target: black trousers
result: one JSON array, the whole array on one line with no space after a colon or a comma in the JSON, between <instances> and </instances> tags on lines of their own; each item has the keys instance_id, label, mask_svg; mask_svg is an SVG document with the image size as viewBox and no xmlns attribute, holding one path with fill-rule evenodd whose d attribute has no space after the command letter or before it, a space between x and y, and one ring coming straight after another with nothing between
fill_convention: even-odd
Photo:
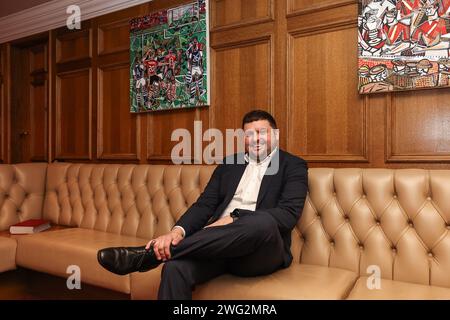
<instances>
[{"instance_id":1,"label":"black trousers","mask_svg":"<svg viewBox=\"0 0 450 320\"><path fill-rule=\"evenodd\" d=\"M185 300L192 299L192 291L196 286L222 274L227 273L245 277L263 275L272 273L282 267L283 263L284 251L283 241L279 233L277 223L268 213L256 213L251 215L247 215L228 225L203 229L185 238L176 246L171 249L171 258L164 263L161 275L161 281L158 294L158 299L181 299Z\"/></svg>"}]
</instances>

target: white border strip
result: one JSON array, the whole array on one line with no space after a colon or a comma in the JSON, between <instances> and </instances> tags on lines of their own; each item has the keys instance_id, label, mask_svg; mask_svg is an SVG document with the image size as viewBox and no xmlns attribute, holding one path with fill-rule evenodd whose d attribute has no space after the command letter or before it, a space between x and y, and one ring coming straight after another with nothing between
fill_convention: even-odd
<instances>
[{"instance_id":1,"label":"white border strip","mask_svg":"<svg viewBox=\"0 0 450 320\"><path fill-rule=\"evenodd\" d=\"M28 36L38 33L48 31L66 25L66 21L69 16L66 12L68 6L73 5L79 5L81 12L81 21L137 5L149 2L153 0L80 0L76 1L72 0L53 0L51 1L4 17L0 17L0 43L22 38Z\"/></svg>"}]
</instances>

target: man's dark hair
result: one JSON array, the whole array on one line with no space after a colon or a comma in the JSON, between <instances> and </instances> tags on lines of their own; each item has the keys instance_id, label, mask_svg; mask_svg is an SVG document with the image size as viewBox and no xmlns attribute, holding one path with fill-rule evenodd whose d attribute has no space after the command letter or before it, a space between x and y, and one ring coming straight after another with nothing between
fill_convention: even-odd
<instances>
[{"instance_id":1,"label":"man's dark hair","mask_svg":"<svg viewBox=\"0 0 450 320\"><path fill-rule=\"evenodd\" d=\"M243 128L246 123L248 123L260 120L267 120L272 128L273 129L277 129L276 121L275 120L271 114L265 111L261 110L253 110L244 115L242 122L242 126Z\"/></svg>"}]
</instances>

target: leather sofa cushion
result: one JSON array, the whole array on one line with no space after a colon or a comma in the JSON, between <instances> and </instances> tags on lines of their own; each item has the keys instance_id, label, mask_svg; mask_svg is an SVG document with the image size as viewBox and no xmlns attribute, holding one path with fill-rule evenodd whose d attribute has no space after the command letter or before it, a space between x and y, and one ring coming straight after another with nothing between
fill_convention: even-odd
<instances>
[{"instance_id":1,"label":"leather sofa cushion","mask_svg":"<svg viewBox=\"0 0 450 320\"><path fill-rule=\"evenodd\" d=\"M381 289L368 289L367 282L368 277L360 277L355 286L350 293L348 299L361 300L377 299L384 300L402 300L415 299L424 300L428 299L432 300L437 299L450 299L450 289L442 287L409 283L405 282L381 279Z\"/></svg>"},{"instance_id":2,"label":"leather sofa cushion","mask_svg":"<svg viewBox=\"0 0 450 320\"><path fill-rule=\"evenodd\" d=\"M229 275L224 275L219 277L196 288L193 295L193 299L259 299L263 300L270 299L278 300L285 299L291 300L304 299L342 299L346 297L353 286L357 278L357 274L347 270L302 264L293 264L289 268L280 270L270 275L261 277L242 278Z\"/></svg>"},{"instance_id":3,"label":"leather sofa cushion","mask_svg":"<svg viewBox=\"0 0 450 320\"><path fill-rule=\"evenodd\" d=\"M16 268L16 264L15 262L17 243L14 239L4 237L0 237L0 272L11 270Z\"/></svg>"},{"instance_id":4,"label":"leather sofa cushion","mask_svg":"<svg viewBox=\"0 0 450 320\"><path fill-rule=\"evenodd\" d=\"M68 266L75 265L80 267L82 282L125 293L130 293L130 279L129 275L123 276L116 275L107 271L100 266L97 260L97 251L102 248L114 246L138 246L146 244L148 240L81 228L69 228L61 230L51 231L17 237L18 245L16 261L18 265L28 268L66 278L71 274L66 273Z\"/></svg>"}]
</instances>

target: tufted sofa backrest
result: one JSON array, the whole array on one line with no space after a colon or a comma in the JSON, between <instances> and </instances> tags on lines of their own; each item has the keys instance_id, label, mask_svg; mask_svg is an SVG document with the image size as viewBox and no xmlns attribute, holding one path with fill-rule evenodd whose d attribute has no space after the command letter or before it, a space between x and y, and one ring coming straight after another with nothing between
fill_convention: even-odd
<instances>
[{"instance_id":1,"label":"tufted sofa backrest","mask_svg":"<svg viewBox=\"0 0 450 320\"><path fill-rule=\"evenodd\" d=\"M299 254L297 262L347 269L366 276L369 265L379 267L382 278L437 286L450 287L450 170L390 169L342 169L317 168L309 170L309 195L296 230L293 235L293 245Z\"/></svg>"},{"instance_id":2,"label":"tufted sofa backrest","mask_svg":"<svg viewBox=\"0 0 450 320\"><path fill-rule=\"evenodd\" d=\"M44 217L56 224L86 228L149 239L168 232L177 220L198 197L206 185L215 167L211 166L169 165L80 164L55 163L48 166L46 193L44 208Z\"/></svg>"},{"instance_id":3,"label":"tufted sofa backrest","mask_svg":"<svg viewBox=\"0 0 450 320\"><path fill-rule=\"evenodd\" d=\"M8 230L11 225L29 219L39 219L42 215L42 209L44 198L47 163L25 163L23 164L0 164L0 231Z\"/></svg>"}]
</instances>

